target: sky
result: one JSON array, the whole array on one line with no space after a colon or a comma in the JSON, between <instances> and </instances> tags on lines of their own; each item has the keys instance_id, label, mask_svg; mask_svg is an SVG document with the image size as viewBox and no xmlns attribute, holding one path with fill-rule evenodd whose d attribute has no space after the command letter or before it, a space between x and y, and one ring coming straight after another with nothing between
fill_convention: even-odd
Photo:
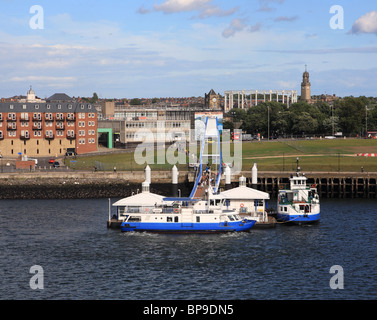
<instances>
[{"instance_id":1,"label":"sky","mask_svg":"<svg viewBox=\"0 0 377 320\"><path fill-rule=\"evenodd\" d=\"M302 77L306 64L310 75L313 95L325 93L341 96L377 96L377 4L375 0L350 1L332 0L305 1L293 0L110 0L103 1L83 0L48 1L42 0L0 0L0 97L25 95L31 85L39 97L46 98L55 93L65 93L71 96L91 97L95 91L100 98L127 98L180 97L203 96L212 89L221 94L228 90L297 90L299 94Z\"/></svg>"}]
</instances>

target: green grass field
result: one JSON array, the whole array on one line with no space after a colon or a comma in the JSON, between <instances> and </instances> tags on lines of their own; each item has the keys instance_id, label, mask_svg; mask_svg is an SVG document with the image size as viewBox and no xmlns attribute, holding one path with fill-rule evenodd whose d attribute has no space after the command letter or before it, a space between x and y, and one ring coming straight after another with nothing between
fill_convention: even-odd
<instances>
[{"instance_id":1,"label":"green grass field","mask_svg":"<svg viewBox=\"0 0 377 320\"><path fill-rule=\"evenodd\" d=\"M296 158L299 157L300 161L300 166L307 172L313 171L332 172L342 171L347 172L360 172L362 166L366 172L377 172L377 158L356 157L355 155L359 153L377 153L377 140L355 139L340 139L338 140L311 140L293 141L289 140L283 141L259 142L244 142L242 146L243 160L243 170L250 170L254 163L258 163L258 169L262 171L293 171L296 167ZM65 163L73 169L82 170L94 170L95 165L99 170L112 171L115 166L118 171L144 170L146 164L136 164L133 153L112 153L105 155L78 157L75 162L71 162L72 159L67 158ZM171 170L173 164L157 164L157 151L155 151L154 159L150 156L148 163L152 170ZM187 170L187 164L176 165L181 172Z\"/></svg>"}]
</instances>

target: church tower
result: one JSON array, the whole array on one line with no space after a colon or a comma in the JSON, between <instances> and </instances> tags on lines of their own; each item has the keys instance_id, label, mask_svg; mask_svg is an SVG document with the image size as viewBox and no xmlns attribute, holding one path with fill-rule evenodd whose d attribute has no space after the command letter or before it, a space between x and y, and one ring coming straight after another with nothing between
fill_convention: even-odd
<instances>
[{"instance_id":1,"label":"church tower","mask_svg":"<svg viewBox=\"0 0 377 320\"><path fill-rule=\"evenodd\" d=\"M30 86L30 90L27 92L27 96L26 101L29 102L35 102L36 100L36 95L34 91L32 90L32 86Z\"/></svg>"},{"instance_id":2,"label":"church tower","mask_svg":"<svg viewBox=\"0 0 377 320\"><path fill-rule=\"evenodd\" d=\"M301 101L304 101L309 102L311 99L311 84L309 80L309 73L307 70L307 64L305 67L305 71L303 75L303 81L301 85Z\"/></svg>"},{"instance_id":3,"label":"church tower","mask_svg":"<svg viewBox=\"0 0 377 320\"><path fill-rule=\"evenodd\" d=\"M205 94L205 108L208 109L215 109L215 110L220 108L220 98L219 94L215 94L217 93L212 89L208 94Z\"/></svg>"}]
</instances>

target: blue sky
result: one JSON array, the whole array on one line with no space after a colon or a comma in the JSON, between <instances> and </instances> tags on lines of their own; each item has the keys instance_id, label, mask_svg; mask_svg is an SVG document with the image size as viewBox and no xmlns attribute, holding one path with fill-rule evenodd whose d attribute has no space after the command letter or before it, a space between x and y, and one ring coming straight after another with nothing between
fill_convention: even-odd
<instances>
[{"instance_id":1,"label":"blue sky","mask_svg":"<svg viewBox=\"0 0 377 320\"><path fill-rule=\"evenodd\" d=\"M377 96L376 84L377 64L377 5L375 0L352 1L245 0L127 0L123 1L113 0L101 1L79 0L52 1L0 0L0 97L25 94L31 84L39 97L45 98L57 92L64 92L72 96L90 96L95 92L103 98L166 97L201 96L213 89L222 94L229 89L262 90L299 90L306 63L311 76L312 94L326 93L340 96L355 95ZM335 14L330 14L330 7L340 4L344 13L344 29L331 29L330 20ZM43 29L31 29L30 21L36 13L29 13L32 5L39 5L43 10Z\"/></svg>"}]
</instances>

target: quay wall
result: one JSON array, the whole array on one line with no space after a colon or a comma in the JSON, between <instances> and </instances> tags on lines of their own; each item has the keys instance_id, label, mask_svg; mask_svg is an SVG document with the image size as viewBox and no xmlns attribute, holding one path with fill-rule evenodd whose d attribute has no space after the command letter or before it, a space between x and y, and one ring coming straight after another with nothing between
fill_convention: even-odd
<instances>
[{"instance_id":1,"label":"quay wall","mask_svg":"<svg viewBox=\"0 0 377 320\"><path fill-rule=\"evenodd\" d=\"M143 171L133 172L41 172L19 173L0 173L0 199L72 199L95 198L120 198L130 196L134 193L141 192L141 183L145 181L145 175ZM362 173L342 172L330 173L318 172L316 173L306 173L309 185L316 184L321 198L377 198L377 173ZM262 191L267 192L273 197L277 195L279 190L289 185L289 177L294 172L258 172L258 183L257 188ZM150 188L153 193L169 196L173 196L171 171L152 171L152 182ZM193 172L180 172L178 187L182 196L188 196L193 186L194 176ZM246 177L247 185L251 188L251 172L242 172L236 176L232 176L232 186L237 187L240 176ZM225 187L223 178L221 187Z\"/></svg>"}]
</instances>

